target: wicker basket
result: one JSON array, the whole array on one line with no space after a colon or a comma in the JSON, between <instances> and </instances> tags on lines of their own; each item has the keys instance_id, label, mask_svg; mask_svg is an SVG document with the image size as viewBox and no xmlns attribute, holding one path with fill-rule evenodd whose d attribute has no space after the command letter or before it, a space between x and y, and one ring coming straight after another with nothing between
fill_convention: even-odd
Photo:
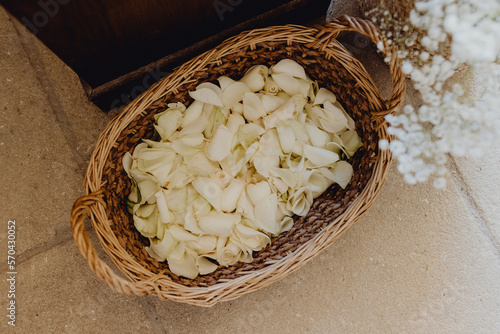
<instances>
[{"instance_id":1,"label":"wicker basket","mask_svg":"<svg viewBox=\"0 0 500 334\"><path fill-rule=\"evenodd\" d=\"M376 44L381 40L377 30L370 22L343 16L332 23L316 27L305 27L292 25L271 27L244 32L186 63L142 94L111 122L99 138L88 168L85 180L86 195L75 202L71 216L74 240L96 275L109 284L112 289L127 295L155 295L162 300L168 299L203 306L210 306L222 301L230 300L268 285L299 268L330 244L369 209L383 184L391 161L388 151L379 151L377 144L380 138L389 138L386 124L383 117L400 106L405 92L405 83L398 60L394 56L390 67L394 89L390 99L385 101L362 65L335 39L342 31L357 31L368 37ZM209 81L214 82L218 76L227 75L233 78L240 78L248 68L256 64L271 65L284 58L291 58L303 65L311 78L333 91L356 122L356 129L365 144L350 161L354 168L353 178L346 190L334 185L315 200L309 213L303 217L294 217L294 228L273 239L268 247L254 254L253 263L238 263L228 268L221 266L214 272L192 280L176 276L169 271L168 265L150 258L144 248L150 242L141 236L134 226L126 205L131 184L122 166L122 157L126 151L132 151L141 138L153 136L153 115L165 109L167 103L176 101L191 102L188 92L202 82ZM119 269L129 280L120 277L99 258L84 228L84 217L90 216L92 225L104 249Z\"/></svg>"}]
</instances>

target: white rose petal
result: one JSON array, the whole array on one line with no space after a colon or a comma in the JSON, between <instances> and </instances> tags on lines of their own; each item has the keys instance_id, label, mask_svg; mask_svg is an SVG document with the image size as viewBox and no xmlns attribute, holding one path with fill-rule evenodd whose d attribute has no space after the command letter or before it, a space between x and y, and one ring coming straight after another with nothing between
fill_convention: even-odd
<instances>
[{"instance_id":1,"label":"white rose petal","mask_svg":"<svg viewBox=\"0 0 500 334\"><path fill-rule=\"evenodd\" d=\"M199 218L199 225L202 230L207 234L224 237L226 236L230 236L234 225L236 223L241 219L241 215L234 213L233 214L227 213L221 213L212 211L207 215Z\"/></svg>"},{"instance_id":2,"label":"white rose petal","mask_svg":"<svg viewBox=\"0 0 500 334\"><path fill-rule=\"evenodd\" d=\"M234 82L228 86L223 92L222 97L222 101L224 105L229 108L233 107L237 103L243 100L244 94L252 92L250 88L243 82Z\"/></svg>"},{"instance_id":3,"label":"white rose petal","mask_svg":"<svg viewBox=\"0 0 500 334\"><path fill-rule=\"evenodd\" d=\"M183 115L181 111L177 109L175 109L166 112L157 119L157 125L155 127L162 138L164 140L168 139L177 129L181 124L183 119Z\"/></svg>"},{"instance_id":4,"label":"white rose petal","mask_svg":"<svg viewBox=\"0 0 500 334\"><path fill-rule=\"evenodd\" d=\"M325 147L330 140L330 139L329 135L325 132L321 130L316 126L311 124L306 124L305 127L308 135L313 146L320 148L325 148Z\"/></svg>"},{"instance_id":5,"label":"white rose petal","mask_svg":"<svg viewBox=\"0 0 500 334\"><path fill-rule=\"evenodd\" d=\"M283 91L292 96L295 95L300 95L307 98L310 85L308 82L301 79L296 78L291 75L287 73L276 73L271 75L274 81Z\"/></svg>"},{"instance_id":6,"label":"white rose petal","mask_svg":"<svg viewBox=\"0 0 500 334\"><path fill-rule=\"evenodd\" d=\"M294 77L306 80L308 80L304 68L299 64L293 60L289 59L283 59L276 64L271 67L272 72L275 73L286 73Z\"/></svg>"},{"instance_id":7,"label":"white rose petal","mask_svg":"<svg viewBox=\"0 0 500 334\"><path fill-rule=\"evenodd\" d=\"M266 112L263 104L259 97L254 93L245 93L243 96L243 114L245 118L249 121L254 121L261 117L266 116Z\"/></svg>"},{"instance_id":8,"label":"white rose petal","mask_svg":"<svg viewBox=\"0 0 500 334\"><path fill-rule=\"evenodd\" d=\"M283 100L279 97L273 95L265 94L264 94L260 96L260 97L266 113L268 114L274 111L278 108L283 104Z\"/></svg>"},{"instance_id":9,"label":"white rose petal","mask_svg":"<svg viewBox=\"0 0 500 334\"><path fill-rule=\"evenodd\" d=\"M185 229L175 224L172 224L168 229L168 230L175 239L181 241L193 241L198 239L198 237L185 230Z\"/></svg>"},{"instance_id":10,"label":"white rose petal","mask_svg":"<svg viewBox=\"0 0 500 334\"><path fill-rule=\"evenodd\" d=\"M203 103L199 101L194 101L186 110L184 114L184 118L181 124L181 127L184 128L190 124L198 120L202 113L203 109Z\"/></svg>"},{"instance_id":11,"label":"white rose petal","mask_svg":"<svg viewBox=\"0 0 500 334\"><path fill-rule=\"evenodd\" d=\"M164 235L162 241L153 239L151 240L151 244L149 248L152 250L157 257L155 257L156 259L160 258L162 259L158 261L164 261L169 255L172 251L177 245L178 241L174 239L172 235L167 231Z\"/></svg>"},{"instance_id":12,"label":"white rose petal","mask_svg":"<svg viewBox=\"0 0 500 334\"><path fill-rule=\"evenodd\" d=\"M333 92L330 91L324 88L320 88L316 95L314 100L312 104L315 105L321 105L325 103L327 101L333 104L334 103L336 102L336 97Z\"/></svg>"},{"instance_id":13,"label":"white rose petal","mask_svg":"<svg viewBox=\"0 0 500 334\"><path fill-rule=\"evenodd\" d=\"M219 83L221 90L224 92L226 88L230 86L231 84L235 82L236 81L226 76L222 76L217 79Z\"/></svg>"},{"instance_id":14,"label":"white rose petal","mask_svg":"<svg viewBox=\"0 0 500 334\"><path fill-rule=\"evenodd\" d=\"M182 276L188 278L193 279L197 277L199 273L195 258L192 255L185 252L182 258L178 259L170 258L172 257L167 258L168 265L171 272L178 276Z\"/></svg>"},{"instance_id":15,"label":"white rose petal","mask_svg":"<svg viewBox=\"0 0 500 334\"><path fill-rule=\"evenodd\" d=\"M217 269L218 265L212 262L205 257L203 256L199 256L196 260L196 264L198 268L200 275L205 275L213 272Z\"/></svg>"},{"instance_id":16,"label":"white rose petal","mask_svg":"<svg viewBox=\"0 0 500 334\"><path fill-rule=\"evenodd\" d=\"M237 224L234 229L236 235L242 243L250 247L254 251L258 251L265 247L266 245L270 243L270 238L266 235L253 229L248 227L241 224Z\"/></svg>"},{"instance_id":17,"label":"white rose petal","mask_svg":"<svg viewBox=\"0 0 500 334\"><path fill-rule=\"evenodd\" d=\"M206 177L197 177L192 183L193 186L199 194L210 203L217 211L221 211L221 204L222 188L217 182L210 178Z\"/></svg>"},{"instance_id":18,"label":"white rose petal","mask_svg":"<svg viewBox=\"0 0 500 334\"><path fill-rule=\"evenodd\" d=\"M268 68L263 65L255 65L248 70L240 81L245 83L253 92L257 92L263 89L265 85L266 79L268 75Z\"/></svg>"},{"instance_id":19,"label":"white rose petal","mask_svg":"<svg viewBox=\"0 0 500 334\"><path fill-rule=\"evenodd\" d=\"M283 153L291 153L295 145L295 135L293 129L290 127L284 127L278 126L277 129L279 140Z\"/></svg>"},{"instance_id":20,"label":"white rose petal","mask_svg":"<svg viewBox=\"0 0 500 334\"><path fill-rule=\"evenodd\" d=\"M339 184L343 189L347 186L351 179L353 174L353 169L352 165L345 161L338 161L333 171L333 173L335 176L335 182Z\"/></svg>"},{"instance_id":21,"label":"white rose petal","mask_svg":"<svg viewBox=\"0 0 500 334\"><path fill-rule=\"evenodd\" d=\"M273 235L277 235L279 232L279 227L277 222L275 219L276 213L278 206L278 201L277 196L274 192L273 194L267 195L260 199L256 201L255 206L255 222L259 228Z\"/></svg>"},{"instance_id":22,"label":"white rose petal","mask_svg":"<svg viewBox=\"0 0 500 334\"><path fill-rule=\"evenodd\" d=\"M339 155L333 152L323 149L315 147L308 145L304 145L304 156L316 166L326 166L331 164L339 160Z\"/></svg>"},{"instance_id":23,"label":"white rose petal","mask_svg":"<svg viewBox=\"0 0 500 334\"><path fill-rule=\"evenodd\" d=\"M155 192L156 201L158 208L160 216L160 221L165 224L172 222L174 220L174 216L168 207L163 190L159 190L156 194Z\"/></svg>"},{"instance_id":24,"label":"white rose petal","mask_svg":"<svg viewBox=\"0 0 500 334\"><path fill-rule=\"evenodd\" d=\"M233 178L230 183L223 191L221 198L221 210L227 212L232 212L236 209L239 198L245 186L245 184L243 181Z\"/></svg>"},{"instance_id":25,"label":"white rose petal","mask_svg":"<svg viewBox=\"0 0 500 334\"><path fill-rule=\"evenodd\" d=\"M214 136L211 140L206 147L206 154L208 158L214 161L221 161L230 153L232 141L234 135L231 130L229 130L225 125L220 125L217 130Z\"/></svg>"}]
</instances>

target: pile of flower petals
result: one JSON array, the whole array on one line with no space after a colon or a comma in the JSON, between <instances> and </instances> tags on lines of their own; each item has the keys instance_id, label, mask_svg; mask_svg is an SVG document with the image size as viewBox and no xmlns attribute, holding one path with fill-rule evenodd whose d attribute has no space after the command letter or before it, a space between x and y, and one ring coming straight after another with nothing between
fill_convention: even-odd
<instances>
[{"instance_id":1,"label":"pile of flower petals","mask_svg":"<svg viewBox=\"0 0 500 334\"><path fill-rule=\"evenodd\" d=\"M171 273L191 279L215 271L219 265L228 266L240 261L252 262L252 252L260 250L270 243L270 238L290 229L293 224L292 215L306 216L314 199L335 182L344 188L350 181L353 171L352 165L340 158L349 158L362 145L353 121L336 99L334 94L308 78L302 66L290 59L284 59L269 68L263 65L253 66L239 81L223 76L218 79L218 84L202 83L190 95L194 101L187 107L181 103L171 103L165 111L155 115L155 127L160 139L156 141L145 139L123 158L124 168L133 182L128 204L133 217L135 226L141 234L150 239L148 254L159 261L167 261Z\"/></svg>"}]
</instances>

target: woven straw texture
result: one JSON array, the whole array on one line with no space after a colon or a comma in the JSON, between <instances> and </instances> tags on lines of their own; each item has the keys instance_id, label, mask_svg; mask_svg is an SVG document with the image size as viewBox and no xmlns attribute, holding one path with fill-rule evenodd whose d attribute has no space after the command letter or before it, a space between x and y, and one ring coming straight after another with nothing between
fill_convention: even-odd
<instances>
[{"instance_id":1,"label":"woven straw texture","mask_svg":"<svg viewBox=\"0 0 500 334\"><path fill-rule=\"evenodd\" d=\"M385 101L362 65L335 39L342 31L357 31L371 39L375 44L381 41L389 51L389 46L382 40L376 28L369 22L344 16L332 23L314 27L287 25L247 31L226 41L217 47L185 63L140 96L109 124L98 140L88 168L85 180L86 195L75 202L71 217L74 239L93 271L113 289L127 295L155 295L161 300L173 300L203 306L211 306L221 301L230 300L268 285L299 268L330 244L369 209L383 184L391 161L388 151L379 151L377 144L380 138L390 139L384 117L400 106L405 92L405 83L398 58L394 57L390 65L393 87L391 99ZM356 122L356 129L365 144L349 161L354 167L353 179L346 189L333 186L315 200L309 213L303 217L294 217L294 228L273 239L270 245L254 255L253 263L239 263L229 267L220 266L215 272L191 280L171 274L167 265L149 257L145 249L149 242L135 229L131 215L127 211L126 200L130 191L130 182L122 166L122 158L126 151L131 152L141 139L153 137L153 115L164 110L168 103L179 101L186 103L191 102L188 92L204 81L216 82L216 78L224 74L238 80L250 66L258 64L271 65L285 58L291 58L304 66L308 75L322 86L331 89ZM119 269L129 279L122 278L100 259L84 228L84 219L88 215L103 248Z\"/></svg>"}]
</instances>

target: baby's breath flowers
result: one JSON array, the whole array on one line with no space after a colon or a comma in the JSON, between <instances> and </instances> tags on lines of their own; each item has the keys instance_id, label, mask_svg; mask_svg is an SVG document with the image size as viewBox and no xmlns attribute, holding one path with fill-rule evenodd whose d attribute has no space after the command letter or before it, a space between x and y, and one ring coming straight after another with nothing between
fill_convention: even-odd
<instances>
[{"instance_id":1,"label":"baby's breath flowers","mask_svg":"<svg viewBox=\"0 0 500 334\"><path fill-rule=\"evenodd\" d=\"M238 82L224 75L218 79L218 84L204 82L188 93L194 100L188 107L181 103L170 103L165 111L155 115L155 124L158 140L146 140L135 147L133 154L127 153L123 159L124 168L132 182L128 205L137 230L151 241L147 253L159 261L167 261L171 273L189 278L214 272L219 265L230 266L239 261L251 263L253 252L260 250L270 243L272 238L292 228L294 215L303 216L309 212L313 201L334 183L345 189L353 174L353 167L344 160L353 156L362 143L356 132L354 120L348 115L331 91L321 87L307 76L303 67L291 59L284 59L270 67L259 65L250 68Z\"/></svg>"},{"instance_id":2,"label":"baby's breath flowers","mask_svg":"<svg viewBox=\"0 0 500 334\"><path fill-rule=\"evenodd\" d=\"M390 115L386 117L390 125L389 131L394 137L393 141L380 143L382 148L389 148L398 159L398 169L404 176L406 182L413 184L426 181L433 176L436 188L444 187L446 170L445 166L449 155L477 157L500 141L500 63L500 1L496 0L477 1L473 0L427 0L415 2L413 9L407 17L399 17L380 7L367 13L381 29L385 36L393 44L398 46L398 56L404 59L402 69L411 79L422 100L422 105L418 107L408 105L396 116ZM481 90L475 92L478 98L473 101L466 95L461 84L450 84L450 79L458 71L465 72L465 76L474 77L481 76Z\"/></svg>"}]
</instances>

